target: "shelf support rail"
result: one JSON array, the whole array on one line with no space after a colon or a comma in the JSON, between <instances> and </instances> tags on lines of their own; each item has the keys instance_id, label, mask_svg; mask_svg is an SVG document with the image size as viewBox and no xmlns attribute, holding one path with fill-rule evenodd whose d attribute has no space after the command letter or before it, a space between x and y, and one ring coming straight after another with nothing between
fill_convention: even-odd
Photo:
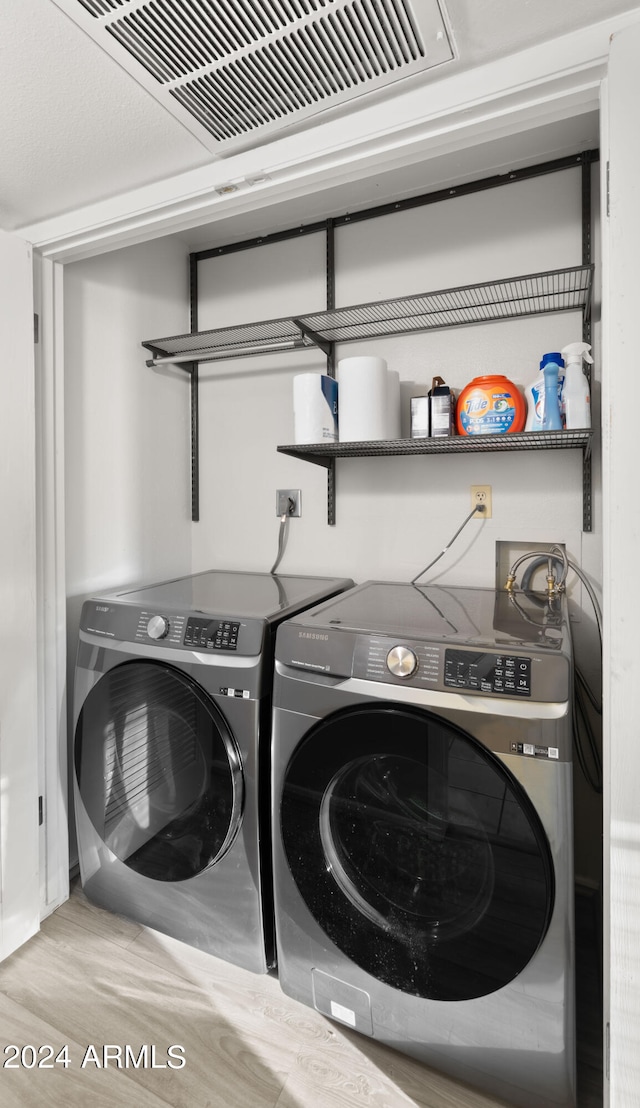
<instances>
[{"instance_id":1,"label":"shelf support rail","mask_svg":"<svg viewBox=\"0 0 640 1108\"><path fill-rule=\"evenodd\" d=\"M325 271L326 293L326 306L329 311L335 309L335 266L336 262L335 241L335 220L329 217L326 222L325 241ZM330 458L327 467L327 523L331 526L335 525L336 519L336 463L335 458ZM328 376L335 379L336 375L336 361L335 342L328 339L326 353L326 367Z\"/></svg>"},{"instance_id":2,"label":"shelf support rail","mask_svg":"<svg viewBox=\"0 0 640 1108\"><path fill-rule=\"evenodd\" d=\"M191 424L191 508L192 512L191 517L193 522L199 521L199 426L198 391L199 374L198 362L193 362L190 368L190 402Z\"/></svg>"},{"instance_id":3,"label":"shelf support rail","mask_svg":"<svg viewBox=\"0 0 640 1108\"><path fill-rule=\"evenodd\" d=\"M592 265L592 241L591 226L592 198L591 194L592 158L588 151L581 154L582 238L582 265ZM583 531L589 533L593 530L592 509L592 458L590 444L583 451L583 472L582 476L583 498ZM583 308L582 337L584 342L591 344L592 340L591 311L591 296ZM592 394L592 377L589 364L585 363L584 367L589 385Z\"/></svg>"}]
</instances>

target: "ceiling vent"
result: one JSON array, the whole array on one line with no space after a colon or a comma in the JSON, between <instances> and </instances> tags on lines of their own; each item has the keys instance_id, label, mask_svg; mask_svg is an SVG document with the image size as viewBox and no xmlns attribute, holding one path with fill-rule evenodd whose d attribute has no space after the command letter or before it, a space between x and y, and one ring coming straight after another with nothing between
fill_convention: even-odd
<instances>
[{"instance_id":1,"label":"ceiling vent","mask_svg":"<svg viewBox=\"0 0 640 1108\"><path fill-rule=\"evenodd\" d=\"M278 130L452 59L453 52L438 0L54 0L86 31L214 152L222 153L256 145Z\"/></svg>"}]
</instances>

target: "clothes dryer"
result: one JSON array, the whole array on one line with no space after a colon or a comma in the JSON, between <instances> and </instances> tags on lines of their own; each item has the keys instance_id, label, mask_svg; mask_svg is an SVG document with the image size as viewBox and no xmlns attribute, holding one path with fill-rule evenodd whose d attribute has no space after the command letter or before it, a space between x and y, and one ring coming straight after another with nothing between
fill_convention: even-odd
<instances>
[{"instance_id":1,"label":"clothes dryer","mask_svg":"<svg viewBox=\"0 0 640 1108\"><path fill-rule=\"evenodd\" d=\"M74 687L74 794L82 887L91 901L253 971L264 972L273 964L273 916L270 860L269 755L274 630L282 619L353 584L347 579L214 571L86 600L82 610Z\"/></svg>"},{"instance_id":2,"label":"clothes dryer","mask_svg":"<svg viewBox=\"0 0 640 1108\"><path fill-rule=\"evenodd\" d=\"M571 642L565 602L484 590L368 582L283 623L277 635L273 747L274 868L279 978L284 992L333 1019L522 1108L571 1108L575 1103L575 1053L572 822Z\"/></svg>"}]
</instances>

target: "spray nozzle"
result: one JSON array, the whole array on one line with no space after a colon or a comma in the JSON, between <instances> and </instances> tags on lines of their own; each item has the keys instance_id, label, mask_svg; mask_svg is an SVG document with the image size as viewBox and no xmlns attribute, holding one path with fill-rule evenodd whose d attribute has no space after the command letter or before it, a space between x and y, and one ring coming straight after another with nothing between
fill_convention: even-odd
<instances>
[{"instance_id":1,"label":"spray nozzle","mask_svg":"<svg viewBox=\"0 0 640 1108\"><path fill-rule=\"evenodd\" d=\"M593 364L593 359L589 352L591 348L590 344L583 342L575 342L564 347L561 353L567 362L580 362L584 359L588 363Z\"/></svg>"}]
</instances>

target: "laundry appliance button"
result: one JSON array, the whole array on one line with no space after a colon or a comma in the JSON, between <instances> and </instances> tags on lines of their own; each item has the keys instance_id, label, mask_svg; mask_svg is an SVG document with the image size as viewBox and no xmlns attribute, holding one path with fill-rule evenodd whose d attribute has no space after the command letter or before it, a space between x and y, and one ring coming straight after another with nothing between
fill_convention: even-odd
<instances>
[{"instance_id":1,"label":"laundry appliance button","mask_svg":"<svg viewBox=\"0 0 640 1108\"><path fill-rule=\"evenodd\" d=\"M388 669L394 676L405 678L412 676L415 672L418 666L418 661L416 655L410 648L403 646L394 646L388 653L386 659L386 664Z\"/></svg>"},{"instance_id":2,"label":"laundry appliance button","mask_svg":"<svg viewBox=\"0 0 640 1108\"><path fill-rule=\"evenodd\" d=\"M168 634L170 626L167 618L155 614L147 623L147 635L152 639L156 640L163 639Z\"/></svg>"}]
</instances>

